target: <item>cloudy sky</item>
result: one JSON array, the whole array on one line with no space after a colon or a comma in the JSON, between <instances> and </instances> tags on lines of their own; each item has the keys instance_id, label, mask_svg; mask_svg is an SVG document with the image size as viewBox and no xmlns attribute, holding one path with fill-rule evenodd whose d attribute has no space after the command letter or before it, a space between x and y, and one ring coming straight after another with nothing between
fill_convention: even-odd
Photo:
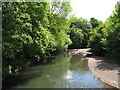
<instances>
[{"instance_id":1,"label":"cloudy sky","mask_svg":"<svg viewBox=\"0 0 120 90\"><path fill-rule=\"evenodd\" d=\"M89 20L89 18L94 17L99 20L104 21L111 15L113 10L114 10L115 4L118 2L116 1L120 1L120 0L69 0L71 1L71 5L73 10L74 15L77 17L81 17L85 18Z\"/></svg>"}]
</instances>

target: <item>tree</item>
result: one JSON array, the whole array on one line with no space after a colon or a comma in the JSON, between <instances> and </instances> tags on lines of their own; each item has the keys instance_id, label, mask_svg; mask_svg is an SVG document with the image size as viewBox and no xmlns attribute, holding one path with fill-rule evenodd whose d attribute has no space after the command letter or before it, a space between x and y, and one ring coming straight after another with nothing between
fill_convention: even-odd
<instances>
[{"instance_id":1,"label":"tree","mask_svg":"<svg viewBox=\"0 0 120 90\"><path fill-rule=\"evenodd\" d=\"M85 19L81 18L77 19L78 18L73 18L73 20L76 20L72 22L70 28L71 26L71 28L75 26L77 29L78 27L78 31L80 28L83 35L84 36L80 39L83 41L79 41L82 43L77 47L87 47L90 34L90 33L92 29L92 27L90 23L88 23L90 22ZM73 40L72 39L72 41L73 41ZM74 44L74 43L73 42L73 44ZM76 45L75 44L75 46L76 46Z\"/></svg>"},{"instance_id":2,"label":"tree","mask_svg":"<svg viewBox=\"0 0 120 90\"><path fill-rule=\"evenodd\" d=\"M94 18L90 18L90 22L91 24L93 29L99 26L102 22Z\"/></svg>"},{"instance_id":3,"label":"tree","mask_svg":"<svg viewBox=\"0 0 120 90\"><path fill-rule=\"evenodd\" d=\"M82 44L81 45L83 38L83 34L81 29L79 29L74 26L74 27L71 28L70 31L71 29L70 33L70 37L72 41L72 46L71 44L69 48L80 48Z\"/></svg>"},{"instance_id":4,"label":"tree","mask_svg":"<svg viewBox=\"0 0 120 90\"><path fill-rule=\"evenodd\" d=\"M107 45L106 49L108 53L107 55L108 57L113 59L114 61L115 62L120 63L120 43L119 45L120 41L120 2L118 2L115 7L115 10L113 11L113 15L111 15L108 19L109 23L107 29L108 33L108 37L106 39L106 47Z\"/></svg>"},{"instance_id":5,"label":"tree","mask_svg":"<svg viewBox=\"0 0 120 90\"><path fill-rule=\"evenodd\" d=\"M9 74L10 73L14 73L15 70L12 69L20 68L20 67L31 59L34 63L34 57L38 56L40 59L44 59L44 58L57 50L58 51L62 51L66 49L71 42L71 41L68 35L67 34L67 29L69 29L69 24L70 23L66 24L68 21L67 17L70 11L70 8L69 3L65 2L58 3L54 4L58 6L53 8L59 11L55 12L54 11L54 10L50 8L52 5L51 3L47 2L22 2L4 2L2 7L3 7L2 13L3 19L2 17L3 27L2 26L3 34L3 44L2 48L3 52L3 75L5 76ZM62 6L66 5L65 6L65 7ZM13 72L10 71L13 70Z\"/></svg>"},{"instance_id":6,"label":"tree","mask_svg":"<svg viewBox=\"0 0 120 90\"><path fill-rule=\"evenodd\" d=\"M105 23L101 24L97 27L98 24L95 23L95 24L91 21L91 25L93 23L93 28L94 28L92 32L91 31L92 36L91 34L89 43L90 47L92 47L93 52L100 55L103 55L108 58L106 59L111 62L120 63L120 43L119 45L120 39L120 2L118 2L115 7L115 11L114 9L113 13L108 19Z\"/></svg>"},{"instance_id":7,"label":"tree","mask_svg":"<svg viewBox=\"0 0 120 90\"><path fill-rule=\"evenodd\" d=\"M94 54L100 55L104 55L106 51L105 49L106 45L103 41L104 39L104 42L107 36L106 27L106 23L104 23L100 25L94 29L90 32L91 34L89 42L89 47L91 47Z\"/></svg>"}]
</instances>

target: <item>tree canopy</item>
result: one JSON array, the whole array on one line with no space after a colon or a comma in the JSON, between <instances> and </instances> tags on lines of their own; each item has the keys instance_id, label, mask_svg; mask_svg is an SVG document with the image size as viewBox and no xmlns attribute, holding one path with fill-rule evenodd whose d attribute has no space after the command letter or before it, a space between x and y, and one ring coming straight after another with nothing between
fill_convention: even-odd
<instances>
[{"instance_id":1,"label":"tree canopy","mask_svg":"<svg viewBox=\"0 0 120 90\"><path fill-rule=\"evenodd\" d=\"M28 62L35 62L35 57L37 57L41 60L45 59L46 57L58 52L64 51L69 48L82 48L91 47L94 54L101 55L102 55L108 58L109 57L112 62L120 63L120 10L120 2L117 3L114 10L112 15L104 23L94 18L94 17L90 18L90 22L86 19L82 18L72 17L71 18L70 13L72 10L70 4L70 2L3 2L2 5L2 38L3 40L2 45L2 49L3 63L2 61L3 67L3 76L7 77L7 75L15 73L15 69L20 68L25 64Z\"/></svg>"},{"instance_id":2,"label":"tree canopy","mask_svg":"<svg viewBox=\"0 0 120 90\"><path fill-rule=\"evenodd\" d=\"M2 14L2 19L3 25L2 29L3 35L3 47L2 45L3 53L3 75L8 75L6 74L10 73L9 67L16 68L20 67L31 58L33 59L36 55L40 57L41 59L44 58L52 53L56 51L62 51L66 49L67 49L68 45L72 44L70 39L68 34L67 36L67 30L69 27L69 25L67 17L70 11L71 11L70 4L69 2L62 2L58 3L52 2L54 3L44 2L4 2L2 6L3 7Z\"/></svg>"},{"instance_id":3,"label":"tree canopy","mask_svg":"<svg viewBox=\"0 0 120 90\"><path fill-rule=\"evenodd\" d=\"M92 37L91 35L89 45L93 48L91 49L95 52L93 53L100 54L105 54L105 55L109 61L113 62L120 63L120 43L119 45L120 41L120 2L118 2L115 7L115 10L114 10L112 15L107 19L108 20L94 29L93 30L91 33L92 33Z\"/></svg>"}]
</instances>

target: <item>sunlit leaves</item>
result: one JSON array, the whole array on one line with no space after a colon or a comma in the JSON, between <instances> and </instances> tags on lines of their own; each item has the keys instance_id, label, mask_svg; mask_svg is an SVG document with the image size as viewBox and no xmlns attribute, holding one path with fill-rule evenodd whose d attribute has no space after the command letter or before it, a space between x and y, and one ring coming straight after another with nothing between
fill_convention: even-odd
<instances>
[{"instance_id":1,"label":"sunlit leaves","mask_svg":"<svg viewBox=\"0 0 120 90\"><path fill-rule=\"evenodd\" d=\"M71 41L68 35L67 34L67 30L69 29L69 25L67 17L70 11L71 11L70 7L70 3L66 2L56 2L52 4L48 2L14 2L10 3L3 3L3 20L2 18L3 25L2 30L3 28L3 65L7 68L3 69L3 73L9 73L8 67L9 65L13 68L21 66L22 63L23 65L23 62L27 62L27 60L32 59L37 55L38 57L39 55L42 60L47 55L49 55L55 51L55 50L60 51L62 51L66 49L71 42Z\"/></svg>"},{"instance_id":2,"label":"sunlit leaves","mask_svg":"<svg viewBox=\"0 0 120 90\"><path fill-rule=\"evenodd\" d=\"M97 27L91 32L92 36L91 35L89 44L92 48L92 50L96 53L101 55L102 54L106 56L107 56L108 60L112 62L120 63L120 43L119 45L120 41L120 2L118 2L115 7L115 11L114 9L113 13L104 24L102 24ZM104 51L105 53L105 54L103 53Z\"/></svg>"}]
</instances>

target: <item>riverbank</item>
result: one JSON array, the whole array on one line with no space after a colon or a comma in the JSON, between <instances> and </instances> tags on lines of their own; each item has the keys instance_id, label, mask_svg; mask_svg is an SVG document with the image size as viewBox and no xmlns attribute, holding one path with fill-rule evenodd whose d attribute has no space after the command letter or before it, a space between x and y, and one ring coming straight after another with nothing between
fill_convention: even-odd
<instances>
[{"instance_id":1,"label":"riverbank","mask_svg":"<svg viewBox=\"0 0 120 90\"><path fill-rule=\"evenodd\" d=\"M98 78L102 81L112 86L120 89L120 73L119 75L120 71L120 66L116 64L112 64L107 62L105 62L104 58L96 56L92 56L90 57L86 57L84 58L88 60L88 65L91 72ZM78 54L83 54L83 56L86 56L92 53L88 51L92 50L89 48L85 49L75 49L71 50L73 49L68 50L69 54L75 54L73 55Z\"/></svg>"},{"instance_id":2,"label":"riverbank","mask_svg":"<svg viewBox=\"0 0 120 90\"><path fill-rule=\"evenodd\" d=\"M65 53L75 55L83 54L81 55L85 56L93 53L90 52L91 48L86 48L88 49L70 49Z\"/></svg>"},{"instance_id":3,"label":"riverbank","mask_svg":"<svg viewBox=\"0 0 120 90\"><path fill-rule=\"evenodd\" d=\"M120 80L120 76L118 76L118 74L120 70L120 66L116 64L113 64L105 62L106 61L102 58L97 56L93 56L93 57L86 58L88 59L88 65L91 72L98 78L102 81L112 86L120 89L120 85L119 80L120 82L119 78Z\"/></svg>"}]
</instances>

